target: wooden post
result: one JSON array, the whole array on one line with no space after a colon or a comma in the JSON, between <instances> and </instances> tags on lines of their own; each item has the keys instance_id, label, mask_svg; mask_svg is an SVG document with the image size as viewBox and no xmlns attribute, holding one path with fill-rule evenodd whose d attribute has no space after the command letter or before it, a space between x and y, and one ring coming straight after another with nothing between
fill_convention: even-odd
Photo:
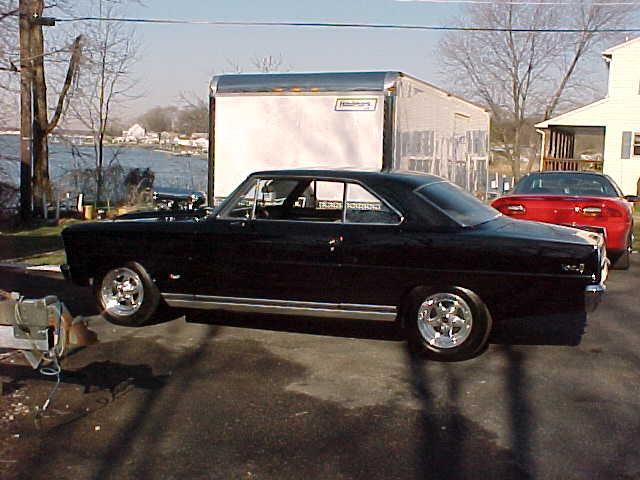
<instances>
[{"instance_id":1,"label":"wooden post","mask_svg":"<svg viewBox=\"0 0 640 480\"><path fill-rule=\"evenodd\" d=\"M46 192L43 192L41 196L42 205L43 215L43 219L46 220L48 219L47 198Z\"/></svg>"},{"instance_id":2,"label":"wooden post","mask_svg":"<svg viewBox=\"0 0 640 480\"><path fill-rule=\"evenodd\" d=\"M31 24L29 20L31 13L31 0L20 0L19 5L20 16L19 21L20 67L20 135L21 139L20 191L20 215L23 222L30 221L32 214L32 155L31 151L32 133L32 73L30 53Z\"/></svg>"}]
</instances>

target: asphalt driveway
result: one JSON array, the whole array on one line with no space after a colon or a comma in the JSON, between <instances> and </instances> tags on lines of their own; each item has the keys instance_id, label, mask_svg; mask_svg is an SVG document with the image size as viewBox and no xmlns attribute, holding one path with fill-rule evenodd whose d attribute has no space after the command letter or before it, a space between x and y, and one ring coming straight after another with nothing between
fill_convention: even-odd
<instances>
[{"instance_id":1,"label":"asphalt driveway","mask_svg":"<svg viewBox=\"0 0 640 480\"><path fill-rule=\"evenodd\" d=\"M35 296L56 292L76 315L88 316L101 344L78 351L66 360L63 382L48 413L36 420L33 411L44 401L54 383L27 368L17 356L0 362L0 376L10 384L0 401L0 478L245 478L249 479L538 478L640 478L640 453L636 443L640 435L640 325L639 279L640 255L634 253L631 271L611 273L608 296L594 314L523 312L498 331L487 351L473 360L455 363L427 362L408 352L398 332L390 326L359 322L231 316L207 313L196 319L210 324L188 324L182 319L141 329L115 327L97 319L89 292L53 279L0 271L0 288Z\"/></svg>"}]
</instances>

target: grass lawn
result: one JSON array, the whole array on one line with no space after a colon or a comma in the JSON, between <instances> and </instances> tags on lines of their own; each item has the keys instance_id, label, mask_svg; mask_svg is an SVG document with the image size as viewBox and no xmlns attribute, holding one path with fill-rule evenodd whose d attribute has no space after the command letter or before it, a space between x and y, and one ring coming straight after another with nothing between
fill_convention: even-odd
<instances>
[{"instance_id":1,"label":"grass lawn","mask_svg":"<svg viewBox=\"0 0 640 480\"><path fill-rule=\"evenodd\" d=\"M26 263L33 265L56 264L64 263L64 254L62 240L60 233L69 224L78 222L78 220L67 220L64 224L53 226L41 226L28 229L22 229L4 230L0 232L0 261L4 261Z\"/></svg>"},{"instance_id":2,"label":"grass lawn","mask_svg":"<svg viewBox=\"0 0 640 480\"><path fill-rule=\"evenodd\" d=\"M26 257L16 260L21 263L25 263L31 266L50 265L60 265L66 263L66 257L64 249L60 249L42 254L38 254L31 256Z\"/></svg>"},{"instance_id":3,"label":"grass lawn","mask_svg":"<svg viewBox=\"0 0 640 480\"><path fill-rule=\"evenodd\" d=\"M42 226L30 229L14 230L7 230L0 232L0 234L5 235L24 237L52 237L59 236L62 230L67 226L72 224L81 222L81 220L69 219L62 224L50 226Z\"/></svg>"}]
</instances>

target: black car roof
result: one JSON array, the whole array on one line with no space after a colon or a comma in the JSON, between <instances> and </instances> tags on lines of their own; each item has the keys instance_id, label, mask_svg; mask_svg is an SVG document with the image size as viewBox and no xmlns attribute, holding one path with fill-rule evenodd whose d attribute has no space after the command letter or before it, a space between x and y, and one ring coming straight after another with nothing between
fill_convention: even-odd
<instances>
[{"instance_id":1,"label":"black car roof","mask_svg":"<svg viewBox=\"0 0 640 480\"><path fill-rule=\"evenodd\" d=\"M343 168L345 169L304 168L306 169L293 169L271 170L254 172L251 176L290 177L298 176L307 177L316 177L342 179L349 179L366 182L389 181L402 183L410 187L415 188L427 184L445 181L442 177L434 175L418 172L392 170L386 171Z\"/></svg>"}]
</instances>

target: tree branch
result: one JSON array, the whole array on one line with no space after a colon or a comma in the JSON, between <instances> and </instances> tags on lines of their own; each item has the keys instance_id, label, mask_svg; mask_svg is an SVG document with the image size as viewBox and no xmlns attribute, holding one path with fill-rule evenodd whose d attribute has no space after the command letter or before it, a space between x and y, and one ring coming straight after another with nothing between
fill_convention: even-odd
<instances>
[{"instance_id":1,"label":"tree branch","mask_svg":"<svg viewBox=\"0 0 640 480\"><path fill-rule=\"evenodd\" d=\"M56 109L52 118L48 123L45 134L50 134L58 124L63 111L64 103L72 83L72 81L77 71L81 54L81 49L82 35L79 35L75 40L72 49L72 53L63 87L58 99Z\"/></svg>"}]
</instances>

